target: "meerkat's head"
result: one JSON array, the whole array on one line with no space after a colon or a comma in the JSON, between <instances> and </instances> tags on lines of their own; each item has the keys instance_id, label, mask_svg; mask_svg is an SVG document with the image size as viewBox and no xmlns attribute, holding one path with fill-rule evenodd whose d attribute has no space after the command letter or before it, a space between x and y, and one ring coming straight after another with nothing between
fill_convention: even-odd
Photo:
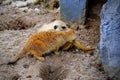
<instances>
[{"instance_id":1,"label":"meerkat's head","mask_svg":"<svg viewBox=\"0 0 120 80\"><path fill-rule=\"evenodd\" d=\"M68 27L66 23L60 20L56 20L48 24L45 24L38 29L38 32L45 31L63 31L68 29Z\"/></svg>"},{"instance_id":2,"label":"meerkat's head","mask_svg":"<svg viewBox=\"0 0 120 80\"><path fill-rule=\"evenodd\" d=\"M63 31L68 29L68 27L66 23L60 20L55 20L52 24L54 28L54 30L59 31Z\"/></svg>"},{"instance_id":3,"label":"meerkat's head","mask_svg":"<svg viewBox=\"0 0 120 80\"><path fill-rule=\"evenodd\" d=\"M77 36L76 35L74 30L73 29L70 29L66 30L66 37L68 41L72 41L76 39Z\"/></svg>"}]
</instances>

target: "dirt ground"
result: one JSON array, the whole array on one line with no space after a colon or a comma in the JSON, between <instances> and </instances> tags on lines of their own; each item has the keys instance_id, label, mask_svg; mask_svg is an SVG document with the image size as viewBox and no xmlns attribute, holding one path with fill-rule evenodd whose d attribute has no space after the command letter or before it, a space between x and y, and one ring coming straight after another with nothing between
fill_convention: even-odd
<instances>
[{"instance_id":1,"label":"dirt ground","mask_svg":"<svg viewBox=\"0 0 120 80\"><path fill-rule=\"evenodd\" d=\"M85 51L79 50L75 48L71 48L70 50L66 51L60 51L61 55L56 55L52 53L49 55L45 56L45 61L40 61L36 59L32 56L30 55L26 55L21 59L14 65L5 65L7 64L0 65L0 80L107 80L107 77L103 70L102 65L101 67L101 62L99 59L99 52L97 49L93 51ZM53 21L55 19L60 19L59 12L46 10L41 8L41 13L33 13L17 12L17 8L12 8L8 5L9 6L0 6L0 64L5 63L14 58L14 56L18 54L20 51L27 38L32 34L36 32L38 28L43 24L46 23ZM86 25L74 24L71 25L71 29L72 27L76 32L77 36L77 40L83 45L90 47L97 47L99 40L99 17L95 16L97 17L90 17L87 19L88 21ZM40 26L34 26L39 24ZM88 56L89 53L92 56ZM35 6L39 7L38 5Z\"/></svg>"}]
</instances>

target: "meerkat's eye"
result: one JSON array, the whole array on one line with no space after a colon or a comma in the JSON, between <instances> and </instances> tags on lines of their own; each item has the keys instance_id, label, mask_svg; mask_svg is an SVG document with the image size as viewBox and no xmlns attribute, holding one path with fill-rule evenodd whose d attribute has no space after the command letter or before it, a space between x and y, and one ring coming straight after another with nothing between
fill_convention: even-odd
<instances>
[{"instance_id":1,"label":"meerkat's eye","mask_svg":"<svg viewBox=\"0 0 120 80\"><path fill-rule=\"evenodd\" d=\"M54 29L57 29L59 27L56 25L55 24Z\"/></svg>"},{"instance_id":2,"label":"meerkat's eye","mask_svg":"<svg viewBox=\"0 0 120 80\"><path fill-rule=\"evenodd\" d=\"M63 31L65 28L66 30L66 26L62 26Z\"/></svg>"}]
</instances>

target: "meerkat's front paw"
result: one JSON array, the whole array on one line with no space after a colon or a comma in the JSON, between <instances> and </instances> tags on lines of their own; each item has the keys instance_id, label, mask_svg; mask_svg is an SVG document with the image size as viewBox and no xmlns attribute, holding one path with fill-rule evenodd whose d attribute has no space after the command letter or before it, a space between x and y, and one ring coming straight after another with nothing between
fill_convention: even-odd
<instances>
[{"instance_id":1,"label":"meerkat's front paw","mask_svg":"<svg viewBox=\"0 0 120 80\"><path fill-rule=\"evenodd\" d=\"M57 51L55 51L53 52L57 55L61 54Z\"/></svg>"},{"instance_id":2,"label":"meerkat's front paw","mask_svg":"<svg viewBox=\"0 0 120 80\"><path fill-rule=\"evenodd\" d=\"M38 60L43 61L46 59L43 57L37 57Z\"/></svg>"}]
</instances>

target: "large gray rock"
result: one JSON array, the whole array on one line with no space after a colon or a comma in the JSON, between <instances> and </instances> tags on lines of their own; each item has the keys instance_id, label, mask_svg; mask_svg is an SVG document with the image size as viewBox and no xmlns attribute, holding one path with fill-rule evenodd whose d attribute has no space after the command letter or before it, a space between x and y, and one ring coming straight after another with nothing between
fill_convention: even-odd
<instances>
[{"instance_id":1,"label":"large gray rock","mask_svg":"<svg viewBox=\"0 0 120 80\"><path fill-rule=\"evenodd\" d=\"M60 14L62 19L68 22L77 22L83 24L85 23L86 15L86 9L87 1L89 0L60 0Z\"/></svg>"},{"instance_id":2,"label":"large gray rock","mask_svg":"<svg viewBox=\"0 0 120 80\"><path fill-rule=\"evenodd\" d=\"M101 34L100 41L100 49L101 57L104 68L106 72L108 72L109 77L111 77L115 79L116 80L120 80L120 0L108 0L106 4L103 7L101 13L101 21L100 30Z\"/></svg>"}]
</instances>

